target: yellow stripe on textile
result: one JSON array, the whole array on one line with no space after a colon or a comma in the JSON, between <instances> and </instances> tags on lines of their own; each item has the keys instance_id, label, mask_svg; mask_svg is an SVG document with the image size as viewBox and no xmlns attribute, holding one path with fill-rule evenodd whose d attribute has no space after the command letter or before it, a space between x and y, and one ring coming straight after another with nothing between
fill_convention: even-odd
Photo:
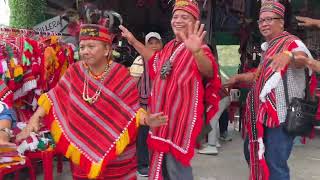
<instances>
[{"instance_id":1,"label":"yellow stripe on textile","mask_svg":"<svg viewBox=\"0 0 320 180\"><path fill-rule=\"evenodd\" d=\"M141 114L142 114L146 115L147 113L147 111L145 109L141 108L137 111L136 116L136 127L139 127L140 125L141 118Z\"/></svg>"},{"instance_id":2,"label":"yellow stripe on textile","mask_svg":"<svg viewBox=\"0 0 320 180\"><path fill-rule=\"evenodd\" d=\"M51 108L51 102L46 94L42 94L38 100L38 105L45 109L46 114L48 114Z\"/></svg>"},{"instance_id":3,"label":"yellow stripe on textile","mask_svg":"<svg viewBox=\"0 0 320 180\"><path fill-rule=\"evenodd\" d=\"M80 152L74 145L70 144L68 147L68 149L65 155L66 158L70 158L74 164L79 165L80 163L80 158L81 154Z\"/></svg>"},{"instance_id":4,"label":"yellow stripe on textile","mask_svg":"<svg viewBox=\"0 0 320 180\"><path fill-rule=\"evenodd\" d=\"M62 132L58 124L57 120L54 120L51 125L51 134L53 138L56 143L59 142L60 138L62 134Z\"/></svg>"},{"instance_id":5,"label":"yellow stripe on textile","mask_svg":"<svg viewBox=\"0 0 320 180\"><path fill-rule=\"evenodd\" d=\"M130 142L130 138L129 134L128 129L122 134L121 134L120 138L116 143L116 155L120 155L124 150L126 147Z\"/></svg>"},{"instance_id":6,"label":"yellow stripe on textile","mask_svg":"<svg viewBox=\"0 0 320 180\"><path fill-rule=\"evenodd\" d=\"M88 173L88 178L91 179L96 179L99 175L101 171L102 165L102 161L99 163L92 163L89 174Z\"/></svg>"},{"instance_id":7,"label":"yellow stripe on textile","mask_svg":"<svg viewBox=\"0 0 320 180\"><path fill-rule=\"evenodd\" d=\"M122 133L119 139L116 143L116 155L120 155L125 149L126 147L130 142L130 138L128 130L129 129L125 130L123 134ZM148 113L142 108L141 108L137 111L136 116L136 127L139 127L140 123L140 119L142 113L144 114Z\"/></svg>"}]
</instances>

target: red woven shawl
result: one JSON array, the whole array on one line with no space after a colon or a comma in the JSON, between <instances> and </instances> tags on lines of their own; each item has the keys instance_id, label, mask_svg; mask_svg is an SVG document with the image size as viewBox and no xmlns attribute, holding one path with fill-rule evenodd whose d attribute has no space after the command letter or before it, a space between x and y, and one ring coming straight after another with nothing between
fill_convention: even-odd
<instances>
[{"instance_id":1,"label":"red woven shawl","mask_svg":"<svg viewBox=\"0 0 320 180\"><path fill-rule=\"evenodd\" d=\"M150 74L152 81L152 87L149 105L152 113L162 112L169 117L168 124L157 128L152 128L150 132L150 137L148 141L150 148L160 152L169 152L184 165L189 165L194 152L194 147L196 138L200 131L203 123L202 116L204 109L203 101L204 95L204 89L201 75L197 67L196 61L191 52L187 50L184 44L175 45L175 41L173 40L166 45L162 51L155 53L154 57L150 59L149 66ZM160 77L161 66L169 59L171 59L173 68L169 76L165 80ZM202 49L212 62L214 62L214 58L210 50L207 46L203 45Z\"/></svg>"},{"instance_id":2,"label":"red woven shawl","mask_svg":"<svg viewBox=\"0 0 320 180\"><path fill-rule=\"evenodd\" d=\"M74 64L69 68L56 87L49 91L48 95L53 105L53 113L59 124L65 138L74 145L92 162L98 162L106 157L110 151L114 149L115 143L123 131L130 125L135 122L135 114L138 108L138 94L135 81L130 76L126 68L118 64L112 63L110 71L103 83L94 79L89 76L87 71L81 62ZM82 99L82 92L86 75L89 82L89 95L92 96L100 86L103 86L99 99L93 104L89 104Z\"/></svg>"}]
</instances>

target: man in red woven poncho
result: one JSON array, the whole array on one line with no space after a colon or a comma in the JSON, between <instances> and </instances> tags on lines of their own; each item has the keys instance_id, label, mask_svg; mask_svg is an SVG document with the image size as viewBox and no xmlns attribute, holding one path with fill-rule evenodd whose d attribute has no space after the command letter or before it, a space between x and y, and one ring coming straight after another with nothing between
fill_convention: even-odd
<instances>
[{"instance_id":1,"label":"man in red woven poncho","mask_svg":"<svg viewBox=\"0 0 320 180\"><path fill-rule=\"evenodd\" d=\"M253 73L246 73L237 75L231 78L227 84L231 85L237 82L244 81L256 81L247 99L247 104L246 125L250 142L250 179L255 180L259 179L270 180L290 180L289 168L287 162L291 153L294 137L284 131L283 124L285 121L287 110L287 106L285 98L285 93L289 95L289 100L293 97L304 97L306 85L306 78L305 71L302 64L295 60L294 56L312 56L301 40L294 36L284 30L284 18L285 8L281 3L270 1L265 1L261 7L258 23L260 32L267 41L260 46L263 52L262 59L257 71ZM287 81L287 91L284 90L285 81ZM288 66L286 61L293 62Z\"/></svg>"},{"instance_id":2,"label":"man in red woven poncho","mask_svg":"<svg viewBox=\"0 0 320 180\"><path fill-rule=\"evenodd\" d=\"M217 68L213 55L208 46L204 44L203 40L205 36L204 25L199 23L200 13L197 3L190 0L177 0L173 10L173 16L171 22L171 26L175 35L175 39L167 43L163 49L154 53L147 49L138 41L134 37L125 27L121 26L122 34L128 41L148 62L149 74L152 80L152 88L149 103L151 113L162 112L168 116L168 125L158 128L152 128L149 132L148 143L149 147L152 151L151 165L149 175L149 179L182 179L186 180L193 179L192 170L190 166L190 161L193 157L196 138L200 131L203 123L202 116L204 109L204 86L202 83L202 78L211 78L211 83L215 80L220 84ZM220 88L217 84L216 88Z\"/></svg>"}]
</instances>

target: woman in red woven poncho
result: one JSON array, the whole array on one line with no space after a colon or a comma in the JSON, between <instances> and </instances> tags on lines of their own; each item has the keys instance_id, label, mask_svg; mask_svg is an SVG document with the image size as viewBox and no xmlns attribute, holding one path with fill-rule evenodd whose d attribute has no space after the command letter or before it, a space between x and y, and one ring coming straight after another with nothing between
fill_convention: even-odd
<instances>
[{"instance_id":1,"label":"woman in red woven poncho","mask_svg":"<svg viewBox=\"0 0 320 180\"><path fill-rule=\"evenodd\" d=\"M81 26L80 35L80 56L82 61L73 64L69 68L56 87L41 96L38 101L39 107L30 120L27 126L17 138L22 139L34 131L38 131L41 120L51 129L51 133L56 143L56 149L72 161L72 169L74 178L87 179L136 179L136 153L135 141L137 129L140 124L154 126L158 126L166 123L167 118L160 113L149 115L143 110L139 108L138 93L135 81L130 75L127 69L119 64L112 62L111 57L111 48L112 36L107 29L103 26L92 24L85 24Z\"/></svg>"}]
</instances>

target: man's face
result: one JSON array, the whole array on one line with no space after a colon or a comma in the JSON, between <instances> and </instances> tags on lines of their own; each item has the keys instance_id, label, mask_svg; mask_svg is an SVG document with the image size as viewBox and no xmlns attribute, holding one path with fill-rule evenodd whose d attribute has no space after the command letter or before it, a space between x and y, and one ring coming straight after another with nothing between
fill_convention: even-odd
<instances>
[{"instance_id":1,"label":"man's face","mask_svg":"<svg viewBox=\"0 0 320 180\"><path fill-rule=\"evenodd\" d=\"M181 10L176 10L173 15L172 19L171 20L171 26L174 33L177 37L177 33L180 32L184 33L186 36L188 32L188 26L190 22L193 27L195 25L196 19L189 13L185 11Z\"/></svg>"},{"instance_id":2,"label":"man's face","mask_svg":"<svg viewBox=\"0 0 320 180\"><path fill-rule=\"evenodd\" d=\"M284 28L284 20L279 16L276 14L272 12L264 12L260 14L258 22L260 33L264 36L266 40L270 40L274 38L276 36L283 32Z\"/></svg>"},{"instance_id":3,"label":"man's face","mask_svg":"<svg viewBox=\"0 0 320 180\"><path fill-rule=\"evenodd\" d=\"M162 44L161 40L157 39L158 38L151 37L146 44L146 47L155 51L157 51L161 50L163 45Z\"/></svg>"}]
</instances>

